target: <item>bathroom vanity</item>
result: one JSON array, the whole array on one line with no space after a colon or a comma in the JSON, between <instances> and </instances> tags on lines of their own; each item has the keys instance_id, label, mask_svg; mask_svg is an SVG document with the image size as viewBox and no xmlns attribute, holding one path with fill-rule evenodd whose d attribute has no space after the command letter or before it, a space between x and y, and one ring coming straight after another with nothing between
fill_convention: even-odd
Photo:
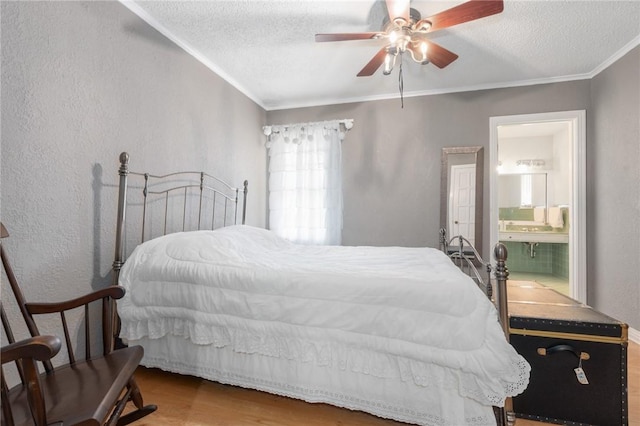
<instances>
[{"instance_id":1,"label":"bathroom vanity","mask_svg":"<svg viewBox=\"0 0 640 426\"><path fill-rule=\"evenodd\" d=\"M506 241L517 242L526 242L549 243L562 243L567 244L569 241L568 233L547 232L539 231L505 231L499 233L499 240L502 242Z\"/></svg>"},{"instance_id":2,"label":"bathroom vanity","mask_svg":"<svg viewBox=\"0 0 640 426\"><path fill-rule=\"evenodd\" d=\"M569 290L570 274L569 227L568 208L529 207L515 206L515 207L499 207L499 241L505 244L509 252L510 268L511 272L527 279L543 282L565 282L564 286Z\"/></svg>"}]
</instances>

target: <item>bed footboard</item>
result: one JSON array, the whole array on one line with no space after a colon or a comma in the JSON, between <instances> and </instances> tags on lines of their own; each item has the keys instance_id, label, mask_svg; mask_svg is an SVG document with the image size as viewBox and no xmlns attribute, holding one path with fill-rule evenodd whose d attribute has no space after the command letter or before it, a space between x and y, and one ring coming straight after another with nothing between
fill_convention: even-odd
<instances>
[{"instance_id":1,"label":"bed footboard","mask_svg":"<svg viewBox=\"0 0 640 426\"><path fill-rule=\"evenodd\" d=\"M443 252L448 255L455 264L475 281L481 289L483 289L488 298L494 301L499 313L501 323L508 339L509 335L508 324L507 283L509 273L506 265L507 255L508 255L506 246L501 243L497 243L494 248L494 256L497 263L493 267L490 262L484 261L475 247L463 236L455 236L450 239L447 238L445 229L440 229L440 247ZM495 294L491 278L495 278L496 288ZM480 273L480 269L484 269L486 273L485 277ZM494 271L493 277L491 272Z\"/></svg>"},{"instance_id":2,"label":"bed footboard","mask_svg":"<svg viewBox=\"0 0 640 426\"><path fill-rule=\"evenodd\" d=\"M464 236L456 236L450 239L447 238L445 229L440 229L440 247L460 269L472 278L485 293L489 299L493 300L498 312L499 320L508 342L509 340L509 321L507 287L507 282L509 274L506 264L508 254L506 246L501 243L497 243L494 248L495 267L483 260L476 248ZM516 420L511 398L507 398L504 407L496 408L496 417L498 426L514 426ZM486 277L480 273L479 268L486 270ZM495 292L492 284L491 279L495 277ZM490 272L494 271L493 277Z\"/></svg>"},{"instance_id":3,"label":"bed footboard","mask_svg":"<svg viewBox=\"0 0 640 426\"><path fill-rule=\"evenodd\" d=\"M509 273L506 264L508 254L506 246L501 243L497 243L494 248L494 256L496 260L495 273L496 287L497 285L495 301L499 316L499 319L508 342L510 338L509 331L509 318L508 307L507 284ZM505 405L498 410L497 420L499 426L511 426L515 425L516 419L513 407L512 398L508 397L505 401Z\"/></svg>"},{"instance_id":4,"label":"bed footboard","mask_svg":"<svg viewBox=\"0 0 640 426\"><path fill-rule=\"evenodd\" d=\"M490 263L484 261L478 251L468 239L460 235L449 239L447 238L445 229L440 229L440 249L464 272L471 277L487 296L489 299L493 299L493 287L491 281L491 273L492 267ZM479 271L483 270L484 274Z\"/></svg>"}]
</instances>

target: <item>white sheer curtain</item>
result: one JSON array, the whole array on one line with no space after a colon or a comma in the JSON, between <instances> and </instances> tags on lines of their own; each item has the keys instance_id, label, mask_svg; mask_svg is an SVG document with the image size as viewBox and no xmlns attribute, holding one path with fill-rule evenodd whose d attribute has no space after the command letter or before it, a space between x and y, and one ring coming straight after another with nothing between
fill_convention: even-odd
<instances>
[{"instance_id":1,"label":"white sheer curtain","mask_svg":"<svg viewBox=\"0 0 640 426\"><path fill-rule=\"evenodd\" d=\"M340 245L341 241L343 203L342 195L341 144L347 130L352 127L352 120L337 120L327 122L295 124L284 126L264 126L264 133L268 136L269 170L269 228L278 235L296 243L311 244Z\"/></svg>"}]
</instances>

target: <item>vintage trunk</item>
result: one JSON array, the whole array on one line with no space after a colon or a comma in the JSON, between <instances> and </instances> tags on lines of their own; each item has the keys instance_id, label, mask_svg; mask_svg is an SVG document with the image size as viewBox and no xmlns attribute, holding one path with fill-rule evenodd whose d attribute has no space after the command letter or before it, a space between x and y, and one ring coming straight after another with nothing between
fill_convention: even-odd
<instances>
[{"instance_id":1,"label":"vintage trunk","mask_svg":"<svg viewBox=\"0 0 640 426\"><path fill-rule=\"evenodd\" d=\"M548 422L579 425L628 425L627 364L627 325L559 293L533 282L509 281L510 341L517 351L526 358L532 367L530 383L526 391L513 399L513 407L518 417Z\"/></svg>"}]
</instances>

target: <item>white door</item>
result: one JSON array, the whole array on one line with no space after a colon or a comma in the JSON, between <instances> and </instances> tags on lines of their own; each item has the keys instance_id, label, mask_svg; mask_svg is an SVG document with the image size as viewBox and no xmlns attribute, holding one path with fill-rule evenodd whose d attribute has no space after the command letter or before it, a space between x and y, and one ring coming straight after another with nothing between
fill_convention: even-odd
<instances>
[{"instance_id":1,"label":"white door","mask_svg":"<svg viewBox=\"0 0 640 426\"><path fill-rule=\"evenodd\" d=\"M449 238L460 235L464 236L471 244L475 245L474 237L475 233L475 177L476 169L475 164L451 165L451 180L449 199L449 210L452 214L449 215Z\"/></svg>"}]
</instances>

